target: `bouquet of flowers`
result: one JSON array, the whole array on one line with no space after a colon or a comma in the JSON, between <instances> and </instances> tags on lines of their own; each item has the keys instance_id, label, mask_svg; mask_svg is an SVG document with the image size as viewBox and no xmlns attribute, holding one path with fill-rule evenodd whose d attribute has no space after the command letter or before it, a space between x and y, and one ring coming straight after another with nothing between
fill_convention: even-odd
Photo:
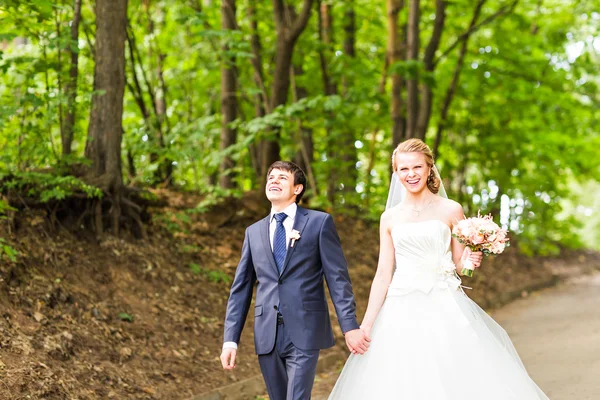
<instances>
[{"instance_id":1,"label":"bouquet of flowers","mask_svg":"<svg viewBox=\"0 0 600 400\"><path fill-rule=\"evenodd\" d=\"M478 211L478 216L462 220L456 223L453 228L452 234L458 241L471 249L471 251L481 251L485 256L502 253L509 244L509 240L507 237L507 231L499 227L493 220L491 214L482 217ZM470 277L474 276L473 275L474 268L468 257L464 262L461 273Z\"/></svg>"}]
</instances>

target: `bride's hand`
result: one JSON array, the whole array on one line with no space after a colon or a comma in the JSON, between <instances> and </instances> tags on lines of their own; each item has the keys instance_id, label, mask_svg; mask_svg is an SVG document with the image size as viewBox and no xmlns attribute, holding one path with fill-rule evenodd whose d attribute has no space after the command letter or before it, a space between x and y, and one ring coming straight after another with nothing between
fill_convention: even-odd
<instances>
[{"instance_id":1,"label":"bride's hand","mask_svg":"<svg viewBox=\"0 0 600 400\"><path fill-rule=\"evenodd\" d=\"M481 266L481 263L483 258L483 254L481 251L473 252L469 247L465 247L465 249L463 253L461 258L461 262L464 263L468 258L476 269Z\"/></svg>"},{"instance_id":2,"label":"bride's hand","mask_svg":"<svg viewBox=\"0 0 600 400\"><path fill-rule=\"evenodd\" d=\"M354 354L364 354L368 350L370 339L365 338L363 331L359 329L355 329L345 333L345 338L348 349Z\"/></svg>"},{"instance_id":3,"label":"bride's hand","mask_svg":"<svg viewBox=\"0 0 600 400\"><path fill-rule=\"evenodd\" d=\"M366 339L371 340L371 326L365 325L361 325L360 328L363 333L364 334Z\"/></svg>"}]
</instances>

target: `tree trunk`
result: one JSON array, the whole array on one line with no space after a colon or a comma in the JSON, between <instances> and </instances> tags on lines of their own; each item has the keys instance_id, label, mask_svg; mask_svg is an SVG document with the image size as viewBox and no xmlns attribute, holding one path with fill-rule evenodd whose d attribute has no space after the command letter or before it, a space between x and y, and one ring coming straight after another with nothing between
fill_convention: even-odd
<instances>
[{"instance_id":1,"label":"tree trunk","mask_svg":"<svg viewBox=\"0 0 600 400\"><path fill-rule=\"evenodd\" d=\"M156 77L157 85L155 89L151 84L150 80L143 69L143 61L138 54L139 65L142 72L153 107L155 118L150 118L151 132L155 133L151 137L151 142L159 149L159 154L152 152L150 158L157 161L162 157L157 170L156 169L154 180L161 183L165 186L170 186L172 182L173 168L172 160L167 155L169 145L164 137L168 134L168 118L166 114L166 110L167 106L166 99L167 90L163 75L163 70L162 66L166 55L161 50L155 39L155 24L150 10L151 4L151 0L145 0L143 1L147 22L147 31L148 37L153 38L148 45L148 56L149 64L152 65L152 59L156 58ZM159 25L165 19L159 17ZM159 7L158 12L163 12Z\"/></svg>"},{"instance_id":2,"label":"tree trunk","mask_svg":"<svg viewBox=\"0 0 600 400\"><path fill-rule=\"evenodd\" d=\"M237 118L237 97L236 93L237 89L236 74L236 61L234 56L229 57L225 56L222 60L221 75L221 103L222 123L220 147L221 151L225 150L236 143L236 130L229 125ZM222 0L221 6L222 16L222 29L231 31L235 30L237 26L236 19L236 7L235 0ZM220 187L228 189L235 187L233 170L234 164L232 156L228 155L223 158L220 167ZM224 55L228 54L229 50L229 46L225 44L222 50Z\"/></svg>"},{"instance_id":3,"label":"tree trunk","mask_svg":"<svg viewBox=\"0 0 600 400\"><path fill-rule=\"evenodd\" d=\"M334 95L337 94L337 87L333 81L329 73L328 59L331 58L333 47L333 18L331 12L331 7L329 3L319 0L319 37L322 44L319 54L322 76L324 92L326 96Z\"/></svg>"},{"instance_id":4,"label":"tree trunk","mask_svg":"<svg viewBox=\"0 0 600 400\"><path fill-rule=\"evenodd\" d=\"M416 64L419 58L420 38L419 22L420 18L420 0L410 0L409 13L407 39L408 46L407 51L407 60L413 62L412 70L407 81L407 114L406 139L415 137L416 131L416 126L419 108L418 95L419 73Z\"/></svg>"},{"instance_id":5,"label":"tree trunk","mask_svg":"<svg viewBox=\"0 0 600 400\"><path fill-rule=\"evenodd\" d=\"M85 155L92 161L91 170L94 182L112 197L112 206L111 211L113 232L116 236L119 231L119 219L121 212L121 189L122 185L121 156L123 101L125 83L125 58L124 49L126 36L127 16L127 0L97 0L95 8L96 14L96 62L94 72L94 93L104 92L93 96L89 128ZM98 233L102 232L102 228L97 226Z\"/></svg>"},{"instance_id":6,"label":"tree trunk","mask_svg":"<svg viewBox=\"0 0 600 400\"><path fill-rule=\"evenodd\" d=\"M388 37L387 54L388 64L392 65L397 62L402 61L404 51L403 44L399 31L398 17L400 12L404 6L404 0L386 0L388 27ZM392 134L394 147L403 140L406 127L406 120L404 114L402 95L404 81L401 75L394 71L391 75L392 80L391 101L391 114L393 125Z\"/></svg>"},{"instance_id":7,"label":"tree trunk","mask_svg":"<svg viewBox=\"0 0 600 400\"><path fill-rule=\"evenodd\" d=\"M287 10L283 0L273 0L274 16L277 34L276 47L275 66L271 95L270 109L273 110L277 107L286 103L290 84L290 70L292 63L292 58L295 45L298 38L305 29L311 14L313 0L303 0L302 10L293 21L286 17ZM279 144L280 134L278 130L275 135L276 140L265 141L261 163L262 176L265 177L268 166L280 158L280 146Z\"/></svg>"},{"instance_id":8,"label":"tree trunk","mask_svg":"<svg viewBox=\"0 0 600 400\"><path fill-rule=\"evenodd\" d=\"M250 41L253 56L251 60L254 72L253 77L255 83L260 92L255 97L254 103L255 105L255 115L260 118L264 117L268 111L269 105L269 100L264 81L264 75L262 63L262 47L258 29L258 22L256 12L256 2L250 1L247 8L250 21L250 28L251 34ZM266 172L262 169L263 152L266 146L265 140L250 144L250 149L251 159L254 170L259 182L263 182L265 178Z\"/></svg>"},{"instance_id":9,"label":"tree trunk","mask_svg":"<svg viewBox=\"0 0 600 400\"><path fill-rule=\"evenodd\" d=\"M156 109L157 121L161 134L161 147L168 153L169 144L165 138L168 134L170 129L169 120L167 114L167 87L164 79L163 66L166 55L158 49L157 62L157 67L158 89L156 95ZM167 155L164 160L162 165L163 169L162 180L164 186L171 186L173 181L173 175L174 169L172 159Z\"/></svg>"},{"instance_id":10,"label":"tree trunk","mask_svg":"<svg viewBox=\"0 0 600 400\"><path fill-rule=\"evenodd\" d=\"M358 159L357 150L355 146L356 137L353 130L344 131L343 142L343 149L342 158L344 171L348 171L345 174L344 187L343 191L346 193L351 193L355 191L358 176L358 172L356 166ZM354 63L356 56L356 17L354 0L348 0L346 4L346 9L344 15L344 22L343 26L344 34L344 53L346 57ZM343 91L344 97L348 95L350 83L345 75L343 78Z\"/></svg>"},{"instance_id":11,"label":"tree trunk","mask_svg":"<svg viewBox=\"0 0 600 400\"><path fill-rule=\"evenodd\" d=\"M329 61L332 57L333 49L333 20L330 3L319 0L319 38L322 44L319 51L319 55L323 85L324 95L329 96L336 95L338 91L337 86L330 75L329 66ZM341 166L333 160L339 159L339 148L335 144L337 137L331 133L332 124L326 123L326 128L328 141L327 146L328 171L327 188L327 197L331 206L335 205L335 195L340 183L339 170ZM328 119L330 122L335 117L329 112Z\"/></svg>"},{"instance_id":12,"label":"tree trunk","mask_svg":"<svg viewBox=\"0 0 600 400\"><path fill-rule=\"evenodd\" d=\"M298 148L294 160L295 163L303 169L307 176L308 183L314 195L318 195L318 189L315 177L312 168L312 164L314 160L314 153L313 130L303 125L301 120L297 118L298 129L300 137ZM292 86L294 97L294 103L308 96L308 90L304 87L296 83L296 77L304 75L302 60L293 66ZM302 198L305 199L306 195Z\"/></svg>"},{"instance_id":13,"label":"tree trunk","mask_svg":"<svg viewBox=\"0 0 600 400\"><path fill-rule=\"evenodd\" d=\"M463 40L451 83L448 88L445 96L441 112L440 122L438 124L436 136L434 144L433 152L436 159L439 155L439 148L443 132L446 126L449 109L457 88L460 74L463 66L467 51L469 39L479 17L482 8L486 1L487 0L479 0L475 7L468 31L467 37Z\"/></svg>"},{"instance_id":14,"label":"tree trunk","mask_svg":"<svg viewBox=\"0 0 600 400\"><path fill-rule=\"evenodd\" d=\"M434 70L435 66L434 61L434 57L440 43L445 24L446 8L446 0L436 0L436 12L434 26L431 38L425 52L423 61L424 67L424 71L432 75ZM428 127L431 114L433 95L432 84L434 83L430 81L424 81L421 87L421 96L415 137L424 140ZM430 79L433 80L431 75Z\"/></svg>"},{"instance_id":15,"label":"tree trunk","mask_svg":"<svg viewBox=\"0 0 600 400\"><path fill-rule=\"evenodd\" d=\"M74 134L75 116L75 102L77 91L78 67L78 57L79 53L78 49L79 25L81 18L81 0L74 0L74 8L73 19L71 23L71 42L67 52L70 54L70 63L69 78L65 86L65 92L67 99L67 106L61 133L62 145L62 156L68 156L71 152L72 143Z\"/></svg>"}]
</instances>

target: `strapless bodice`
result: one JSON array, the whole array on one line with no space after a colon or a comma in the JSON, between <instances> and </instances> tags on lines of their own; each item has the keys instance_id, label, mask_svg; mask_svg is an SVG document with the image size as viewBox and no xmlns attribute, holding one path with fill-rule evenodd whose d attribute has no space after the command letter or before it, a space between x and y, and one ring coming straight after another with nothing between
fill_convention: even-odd
<instances>
[{"instance_id":1,"label":"strapless bodice","mask_svg":"<svg viewBox=\"0 0 600 400\"><path fill-rule=\"evenodd\" d=\"M452 259L451 246L451 230L445 223L439 220L429 220L425 221L398 224L393 227L391 233L395 251L395 260L396 264L393 278L388 290L388 295L401 295L417 290L428 293L435 287L456 289L460 286L461 282L456 273L455 265Z\"/></svg>"}]
</instances>

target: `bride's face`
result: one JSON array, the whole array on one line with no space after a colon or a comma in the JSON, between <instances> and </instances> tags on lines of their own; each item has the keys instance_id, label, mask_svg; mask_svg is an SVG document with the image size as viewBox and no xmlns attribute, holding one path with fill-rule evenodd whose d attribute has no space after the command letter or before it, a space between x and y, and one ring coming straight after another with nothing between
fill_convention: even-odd
<instances>
[{"instance_id":1,"label":"bride's face","mask_svg":"<svg viewBox=\"0 0 600 400\"><path fill-rule=\"evenodd\" d=\"M399 152L396 156L396 172L400 180L407 190L407 191L415 194L420 192L426 188L427 184L427 178L430 172L430 168L426 162L425 156L423 153L415 152Z\"/></svg>"}]
</instances>

